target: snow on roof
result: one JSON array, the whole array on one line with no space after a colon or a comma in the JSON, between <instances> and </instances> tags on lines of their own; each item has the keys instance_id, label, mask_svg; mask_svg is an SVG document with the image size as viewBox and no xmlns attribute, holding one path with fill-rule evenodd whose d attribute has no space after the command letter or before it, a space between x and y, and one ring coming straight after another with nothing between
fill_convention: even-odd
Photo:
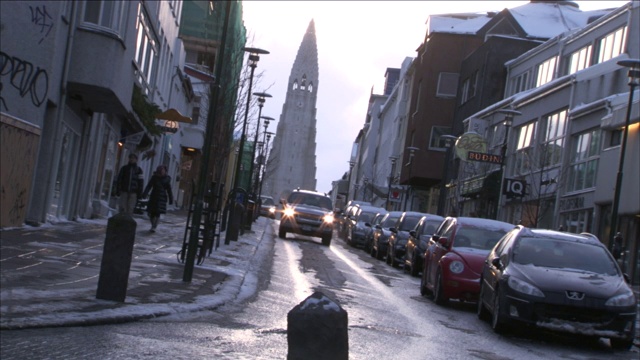
<instances>
[{"instance_id":1,"label":"snow on roof","mask_svg":"<svg viewBox=\"0 0 640 360\"><path fill-rule=\"evenodd\" d=\"M578 8L573 6L561 5L553 2L545 3L530 3L507 10L530 37L535 38L544 38L548 39L570 30L586 26L591 18L595 16L602 16L614 9L608 9L589 11L582 11Z\"/></svg>"},{"instance_id":2,"label":"snow on roof","mask_svg":"<svg viewBox=\"0 0 640 360\"><path fill-rule=\"evenodd\" d=\"M443 33L466 34L474 34L488 22L491 18L485 13L468 13L464 14L452 14L430 15L427 21L427 35L434 33Z\"/></svg>"}]
</instances>

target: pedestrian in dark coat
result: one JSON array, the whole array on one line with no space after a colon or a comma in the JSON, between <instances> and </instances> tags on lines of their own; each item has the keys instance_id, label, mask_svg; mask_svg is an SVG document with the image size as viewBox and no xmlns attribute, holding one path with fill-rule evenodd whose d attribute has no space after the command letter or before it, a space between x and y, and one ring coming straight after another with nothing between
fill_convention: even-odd
<instances>
[{"instance_id":1,"label":"pedestrian in dark coat","mask_svg":"<svg viewBox=\"0 0 640 360\"><path fill-rule=\"evenodd\" d=\"M143 198L146 198L150 193L150 197L147 205L147 209L151 222L151 232L155 232L160 215L166 213L167 205L167 200L170 206L173 202L173 196L171 186L171 177L167 175L167 169L165 165L159 165L151 178L144 191Z\"/></svg>"},{"instance_id":2,"label":"pedestrian in dark coat","mask_svg":"<svg viewBox=\"0 0 640 360\"><path fill-rule=\"evenodd\" d=\"M143 171L137 164L138 157L133 153L129 155L129 162L121 168L118 174L116 188L116 195L119 197L118 202L118 209L120 213L124 213L132 215L138 198L141 198L142 190L144 185L143 180Z\"/></svg>"}]
</instances>

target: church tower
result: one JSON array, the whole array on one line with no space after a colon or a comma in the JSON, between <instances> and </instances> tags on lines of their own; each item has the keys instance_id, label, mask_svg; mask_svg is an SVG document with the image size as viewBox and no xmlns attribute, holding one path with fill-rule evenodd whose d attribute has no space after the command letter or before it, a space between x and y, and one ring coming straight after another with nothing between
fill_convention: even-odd
<instances>
[{"instance_id":1,"label":"church tower","mask_svg":"<svg viewBox=\"0 0 640 360\"><path fill-rule=\"evenodd\" d=\"M319 81L318 68L318 57L314 21L312 19L303 38L294 62L288 82L286 97L278 123L272 149L268 158L263 187L263 194L271 196L277 201L286 197L291 190L297 188L308 190L316 190L316 104Z\"/></svg>"}]
</instances>

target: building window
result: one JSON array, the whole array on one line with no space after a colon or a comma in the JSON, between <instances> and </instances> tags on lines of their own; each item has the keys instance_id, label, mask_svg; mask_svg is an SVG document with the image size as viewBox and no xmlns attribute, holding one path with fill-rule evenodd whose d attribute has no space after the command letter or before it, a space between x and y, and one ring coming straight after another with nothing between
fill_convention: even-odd
<instances>
[{"instance_id":1,"label":"building window","mask_svg":"<svg viewBox=\"0 0 640 360\"><path fill-rule=\"evenodd\" d=\"M523 73L512 79L512 91L511 95L525 91L529 89L530 87L529 83L529 79L530 71L527 71Z\"/></svg>"},{"instance_id":2,"label":"building window","mask_svg":"<svg viewBox=\"0 0 640 360\"><path fill-rule=\"evenodd\" d=\"M624 46L626 38L626 25L609 34L604 37L598 42L597 53L597 63L601 63L609 60L620 55L624 52Z\"/></svg>"},{"instance_id":3,"label":"building window","mask_svg":"<svg viewBox=\"0 0 640 360\"><path fill-rule=\"evenodd\" d=\"M451 128L449 127L437 126L433 126L431 132L429 147L432 150L446 150L446 142L442 135L447 135L451 133Z\"/></svg>"},{"instance_id":4,"label":"building window","mask_svg":"<svg viewBox=\"0 0 640 360\"><path fill-rule=\"evenodd\" d=\"M589 67L591 60L592 46L588 45L575 52L570 55L569 60L569 67L568 74L572 74Z\"/></svg>"},{"instance_id":5,"label":"building window","mask_svg":"<svg viewBox=\"0 0 640 360\"><path fill-rule=\"evenodd\" d=\"M310 82L307 88L308 92L313 92L313 86L312 82Z\"/></svg>"},{"instance_id":6,"label":"building window","mask_svg":"<svg viewBox=\"0 0 640 360\"><path fill-rule=\"evenodd\" d=\"M463 82L461 94L461 104L465 103L476 95L477 77L478 72L476 70L472 75Z\"/></svg>"},{"instance_id":7,"label":"building window","mask_svg":"<svg viewBox=\"0 0 640 360\"><path fill-rule=\"evenodd\" d=\"M567 120L567 111L563 109L563 111L553 114L547 117L545 123L545 136L542 150L542 166L544 168L556 165L560 163L562 155L564 151L564 142Z\"/></svg>"},{"instance_id":8,"label":"building window","mask_svg":"<svg viewBox=\"0 0 640 360\"><path fill-rule=\"evenodd\" d=\"M524 125L517 129L518 136L517 140L515 168L514 172L519 175L528 174L532 171L534 166L533 161L533 156L535 132L537 122L534 122Z\"/></svg>"},{"instance_id":9,"label":"building window","mask_svg":"<svg viewBox=\"0 0 640 360\"><path fill-rule=\"evenodd\" d=\"M297 90L298 88L298 84L297 80L295 80L292 87L292 90Z\"/></svg>"},{"instance_id":10,"label":"building window","mask_svg":"<svg viewBox=\"0 0 640 360\"><path fill-rule=\"evenodd\" d=\"M595 130L575 136L572 140L571 158L571 162L569 170L569 179L567 189L570 192L594 187L596 183L597 167L598 167L601 133L599 129Z\"/></svg>"},{"instance_id":11,"label":"building window","mask_svg":"<svg viewBox=\"0 0 640 360\"><path fill-rule=\"evenodd\" d=\"M613 147L620 146L622 138L623 130L619 129L618 129L613 130L608 132L608 136L607 147Z\"/></svg>"},{"instance_id":12,"label":"building window","mask_svg":"<svg viewBox=\"0 0 640 360\"><path fill-rule=\"evenodd\" d=\"M554 56L538 65L537 70L537 74L536 87L541 86L553 80L558 57Z\"/></svg>"},{"instance_id":13,"label":"building window","mask_svg":"<svg viewBox=\"0 0 640 360\"><path fill-rule=\"evenodd\" d=\"M158 50L157 49L157 42L152 35L151 29L148 21L141 6L139 6L138 9L137 34L136 51L136 64L138 69L137 74L137 80L142 87L145 95L148 95L152 84L153 76L156 64Z\"/></svg>"},{"instance_id":14,"label":"building window","mask_svg":"<svg viewBox=\"0 0 640 360\"><path fill-rule=\"evenodd\" d=\"M437 96L442 97L455 97L457 92L457 87L459 74L455 73L451 73L441 72L439 76L437 88Z\"/></svg>"},{"instance_id":15,"label":"building window","mask_svg":"<svg viewBox=\"0 0 640 360\"><path fill-rule=\"evenodd\" d=\"M587 210L573 211L575 212L562 213L560 216L560 226L562 226L564 231L572 233L592 232L593 214L593 209L585 209Z\"/></svg>"},{"instance_id":16,"label":"building window","mask_svg":"<svg viewBox=\"0 0 640 360\"><path fill-rule=\"evenodd\" d=\"M112 30L119 34L121 29L123 13L124 3L123 1L102 0L91 0L85 2L84 17L84 22L89 23Z\"/></svg>"}]
</instances>

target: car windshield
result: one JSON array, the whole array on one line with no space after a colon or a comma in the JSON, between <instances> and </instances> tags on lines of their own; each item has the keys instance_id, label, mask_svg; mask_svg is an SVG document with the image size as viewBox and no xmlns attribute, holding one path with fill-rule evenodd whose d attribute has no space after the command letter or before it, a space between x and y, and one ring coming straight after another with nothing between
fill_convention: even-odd
<instances>
[{"instance_id":1,"label":"car windshield","mask_svg":"<svg viewBox=\"0 0 640 360\"><path fill-rule=\"evenodd\" d=\"M381 227L385 228L389 228L395 225L399 217L400 216L389 216L382 222Z\"/></svg>"},{"instance_id":2,"label":"car windshield","mask_svg":"<svg viewBox=\"0 0 640 360\"><path fill-rule=\"evenodd\" d=\"M519 242L515 245L513 253L513 261L523 265L531 265L541 267L571 269L601 274L612 275L617 275L617 270L614 262L607 254L604 247L587 243L563 241L555 239L528 237L522 237Z\"/></svg>"},{"instance_id":3,"label":"car windshield","mask_svg":"<svg viewBox=\"0 0 640 360\"><path fill-rule=\"evenodd\" d=\"M497 242L508 231L497 229L489 229L467 226L464 225L457 229L453 242L453 248L459 248L463 247L484 250L491 250Z\"/></svg>"},{"instance_id":4,"label":"car windshield","mask_svg":"<svg viewBox=\"0 0 640 360\"><path fill-rule=\"evenodd\" d=\"M441 223L443 221L437 220L427 220L424 226L423 225L422 235L433 235L436 231L438 227Z\"/></svg>"},{"instance_id":5,"label":"car windshield","mask_svg":"<svg viewBox=\"0 0 640 360\"><path fill-rule=\"evenodd\" d=\"M331 210L332 206L330 198L306 193L302 193L294 192L289 197L288 202L292 204L299 205L304 205L322 208L324 209Z\"/></svg>"},{"instance_id":6,"label":"car windshield","mask_svg":"<svg viewBox=\"0 0 640 360\"><path fill-rule=\"evenodd\" d=\"M359 216L358 219L359 222L370 222L375 214L371 213L362 212Z\"/></svg>"},{"instance_id":7,"label":"car windshield","mask_svg":"<svg viewBox=\"0 0 640 360\"><path fill-rule=\"evenodd\" d=\"M274 205L274 202L272 198L264 198L260 199L262 200L262 205Z\"/></svg>"},{"instance_id":8,"label":"car windshield","mask_svg":"<svg viewBox=\"0 0 640 360\"><path fill-rule=\"evenodd\" d=\"M399 230L402 231L408 231L413 230L416 226L420 219L419 217L405 217L401 225Z\"/></svg>"}]
</instances>

